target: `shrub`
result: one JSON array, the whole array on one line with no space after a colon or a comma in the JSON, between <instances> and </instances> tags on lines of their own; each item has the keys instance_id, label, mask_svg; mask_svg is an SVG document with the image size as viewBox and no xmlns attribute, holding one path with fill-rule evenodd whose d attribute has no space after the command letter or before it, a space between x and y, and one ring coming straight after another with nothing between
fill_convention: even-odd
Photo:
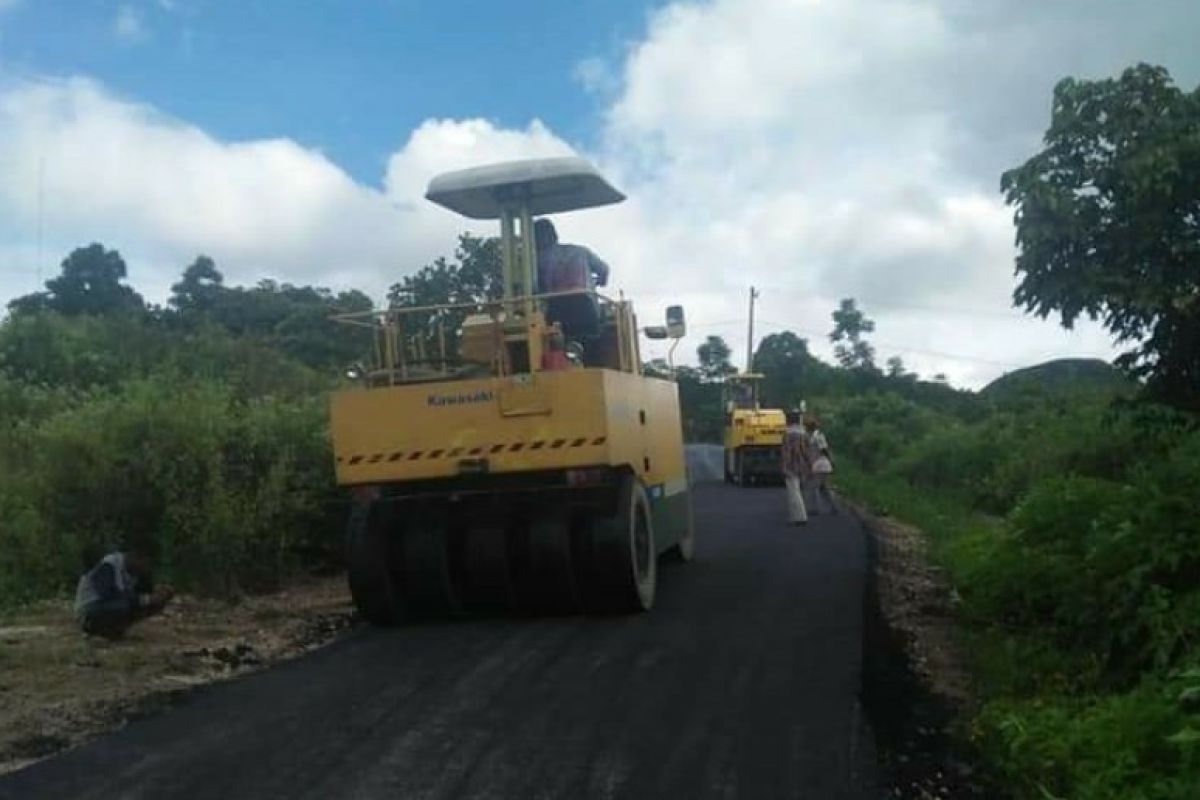
<instances>
[{"instance_id":1,"label":"shrub","mask_svg":"<svg viewBox=\"0 0 1200 800\"><path fill-rule=\"evenodd\" d=\"M8 577L6 595L21 598L62 591L89 560L116 541L137 541L157 551L165 574L186 588L215 594L270 587L295 567L296 545L311 545L335 534L329 527L330 457L324 437L324 404L317 399L240 401L222 384L204 381L179 384L159 378L132 381L115 391L97 396L28 430L18 454L10 448L6 458L25 462L24 479L6 483L0 502L8 522L0 532L0 573Z\"/></svg>"},{"instance_id":2,"label":"shrub","mask_svg":"<svg viewBox=\"0 0 1200 800\"><path fill-rule=\"evenodd\" d=\"M1195 734L1198 720L1179 703L1180 681L1149 681L1129 693L1084 700L1053 698L1020 701L1002 700L988 703L974 724L976 733L993 766L1001 773L1018 798L1070 798L1074 800L1183 800L1200 796L1200 748Z\"/></svg>"}]
</instances>

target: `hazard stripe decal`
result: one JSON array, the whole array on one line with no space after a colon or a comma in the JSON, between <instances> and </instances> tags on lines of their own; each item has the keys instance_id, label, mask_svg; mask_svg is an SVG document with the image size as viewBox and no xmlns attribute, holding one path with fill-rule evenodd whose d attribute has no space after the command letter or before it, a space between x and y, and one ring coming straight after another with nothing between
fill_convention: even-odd
<instances>
[{"instance_id":1,"label":"hazard stripe decal","mask_svg":"<svg viewBox=\"0 0 1200 800\"><path fill-rule=\"evenodd\" d=\"M475 456L483 453L485 449L493 455L507 451L512 453L527 451L580 448L588 445L596 447L606 444L607 437L598 437L591 439L581 437L571 440L563 438L552 440L537 440L530 442L512 442L489 445L485 444L471 447L469 454ZM336 463L353 466L378 464L383 461L394 462L402 460L415 461L424 459L431 460L461 457L465 447L457 447L451 449L441 448L425 451L398 451L369 454L357 454L349 456L336 456Z\"/></svg>"}]
</instances>

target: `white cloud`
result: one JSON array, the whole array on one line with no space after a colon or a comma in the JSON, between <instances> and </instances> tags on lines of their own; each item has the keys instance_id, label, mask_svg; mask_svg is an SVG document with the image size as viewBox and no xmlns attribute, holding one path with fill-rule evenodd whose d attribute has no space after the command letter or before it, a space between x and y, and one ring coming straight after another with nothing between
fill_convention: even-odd
<instances>
[{"instance_id":1,"label":"white cloud","mask_svg":"<svg viewBox=\"0 0 1200 800\"><path fill-rule=\"evenodd\" d=\"M569 148L536 122L525 131L505 131L479 120L425 123L390 161L387 193L357 184L324 156L285 139L222 143L202 131L137 104L118 99L92 81L74 80L20 84L0 93L0 165L10 165L0 191L0 241L36 242L40 162L47 250L68 248L93 239L118 247L130 262L132 280L150 296L160 299L181 270L197 253L210 254L233 281L254 282L264 277L368 289L378 298L394 279L449 249L462 221L422 200L427 179L443 169L485 161L568 152ZM28 288L29 262L0 278L0 294L8 296Z\"/></svg>"},{"instance_id":2,"label":"white cloud","mask_svg":"<svg viewBox=\"0 0 1200 800\"><path fill-rule=\"evenodd\" d=\"M492 123L482 120L427 120L412 133L403 148L388 160L385 183L388 195L401 203L415 207L425 207L424 189L430 178L441 172L473 166L491 161L570 155L575 152L572 147L549 131L540 121L535 120L524 130L497 129Z\"/></svg>"},{"instance_id":3,"label":"white cloud","mask_svg":"<svg viewBox=\"0 0 1200 800\"><path fill-rule=\"evenodd\" d=\"M668 5L653 17L647 37L631 49L624 66L623 90L608 111L604 158L624 171L629 189L647 212L637 236L617 236L625 250L631 240L688 278L685 293L696 322L744 316L745 289L750 283L764 287L765 314L809 335L816 352L828 354L829 313L840 297L855 296L877 321L880 358L899 352L924 372L944 371L957 381L977 386L1006 368L1065 353L1108 356L1113 352L1103 331L1086 323L1072 333L1010 312L1014 248L1011 215L997 192L999 173L1033 152L1046 123L1050 89L1063 74L1112 74L1137 58L1166 61L1184 83L1200 76L1200 66L1181 21L1197 14L1180 3L1173 22L1110 2L1087 4L1069 0L1060 17L1029 4L983 0L967 5L947 0L716 0ZM741 325L723 328L740 363L745 346ZM1068 22L1088 31L1075 37Z\"/></svg>"},{"instance_id":4,"label":"white cloud","mask_svg":"<svg viewBox=\"0 0 1200 800\"><path fill-rule=\"evenodd\" d=\"M117 39L125 43L135 43L143 40L148 37L149 31L144 22L140 13L134 6L127 4L121 4L118 8L113 25L113 32Z\"/></svg>"},{"instance_id":5,"label":"white cloud","mask_svg":"<svg viewBox=\"0 0 1200 800\"><path fill-rule=\"evenodd\" d=\"M1094 325L1066 333L1052 323L1022 319L1009 308L1013 253L1011 215L997 192L998 173L1033 152L1047 119L1050 89L1062 74L1106 75L1139 58L1165 63L1187 87L1200 78L1200 61L1187 23L1197 15L1187 3L1163 0L1160 14L1145 14L1114 0L1067 0L1053 7L1004 0L715 0L663 6L617 69L592 58L579 64L574 77L606 103L600 145L590 154L631 199L623 205L563 216L558 225L564 239L586 242L605 256L648 320L670 302L683 301L694 326L689 351L709 332L726 335L740 364L744 351L745 292L751 283L763 288L760 335L788 327L810 338L814 351L828 356L829 314L841 297L855 296L879 325L874 339L881 359L897 353L926 375L945 371L955 382L975 386L1013 366L1064 354L1111 354L1107 336ZM508 130L483 120L427 120L388 161L382 191L358 184L322 155L286 139L228 142L112 94L89 80L0 85L0 257L19 268L0 275L0 298L30 290L35 237L38 162L45 159L45 251L57 254L93 238L122 249L140 290L157 299L198 251L211 254L234 282L265 278L365 288L377 297L400 275L451 249L460 229L491 232L487 223L467 222L422 200L426 181L439 171L497 160L568 153L572 147L539 121Z\"/></svg>"}]
</instances>

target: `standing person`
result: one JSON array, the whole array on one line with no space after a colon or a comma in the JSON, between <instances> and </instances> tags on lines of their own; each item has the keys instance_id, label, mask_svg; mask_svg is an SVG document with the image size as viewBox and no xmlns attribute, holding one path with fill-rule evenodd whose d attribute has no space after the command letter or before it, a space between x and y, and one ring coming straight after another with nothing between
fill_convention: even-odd
<instances>
[{"instance_id":1,"label":"standing person","mask_svg":"<svg viewBox=\"0 0 1200 800\"><path fill-rule=\"evenodd\" d=\"M788 425L781 448L781 467L784 477L786 492L789 521L791 525L802 525L807 523L807 512L804 501L803 488L808 472L808 458L805 432L800 425L800 412L793 410L787 412L785 416Z\"/></svg>"},{"instance_id":2,"label":"standing person","mask_svg":"<svg viewBox=\"0 0 1200 800\"><path fill-rule=\"evenodd\" d=\"M824 513L819 510L825 504L829 513L836 514L837 510L827 481L833 470L832 454L825 435L819 428L819 420L814 416L809 415L805 420L806 440L807 453L810 459L810 470L813 489L813 503L814 513Z\"/></svg>"},{"instance_id":3,"label":"standing person","mask_svg":"<svg viewBox=\"0 0 1200 800\"><path fill-rule=\"evenodd\" d=\"M155 589L148 556L138 548L117 549L106 555L80 578L77 588L74 610L78 622L85 633L112 639L120 638L133 623L162 611L173 595L173 591L168 585Z\"/></svg>"}]
</instances>

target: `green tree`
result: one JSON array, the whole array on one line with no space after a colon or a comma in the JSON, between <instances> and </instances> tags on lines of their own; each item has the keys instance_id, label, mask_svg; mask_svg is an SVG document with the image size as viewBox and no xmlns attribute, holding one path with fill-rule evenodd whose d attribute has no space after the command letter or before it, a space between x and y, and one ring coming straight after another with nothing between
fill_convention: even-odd
<instances>
[{"instance_id":1,"label":"green tree","mask_svg":"<svg viewBox=\"0 0 1200 800\"><path fill-rule=\"evenodd\" d=\"M1126 70L1119 78L1093 81L1065 78L1054 89L1051 121L1042 151L1002 176L1001 188L1015 211L1018 251L1015 270L1020 277L1013 302L1044 318L1055 311L1067 329L1082 315L1101 321L1120 343L1135 344L1118 359L1118 365L1145 381L1152 396L1177 406L1200 410L1200 179L1200 88L1187 93L1176 87L1166 69L1142 64Z\"/></svg>"},{"instance_id":2,"label":"green tree","mask_svg":"<svg viewBox=\"0 0 1200 800\"><path fill-rule=\"evenodd\" d=\"M912 375L905 368L902 358L899 356L892 356L887 360L886 365L887 368L886 373L889 378L901 379Z\"/></svg>"},{"instance_id":3,"label":"green tree","mask_svg":"<svg viewBox=\"0 0 1200 800\"><path fill-rule=\"evenodd\" d=\"M17 298L9 303L9 309L14 313L28 313L47 310L71 316L80 315L101 315L145 311L145 304L142 297L123 282L127 275L127 266L118 251L107 249L98 242L85 247L77 248L61 263L61 273L45 283L46 291Z\"/></svg>"},{"instance_id":4,"label":"green tree","mask_svg":"<svg viewBox=\"0 0 1200 800\"><path fill-rule=\"evenodd\" d=\"M169 304L175 311L175 316L188 330L213 323L235 336L251 338L280 349L308 365L321 369L339 367L363 357L370 347L369 333L363 328L335 324L330 318L335 314L368 311L374 306L369 297L357 289L336 293L325 287L299 286L265 279L253 288L227 287L222 274L211 258L202 255L186 268L179 282L173 285Z\"/></svg>"},{"instance_id":5,"label":"green tree","mask_svg":"<svg viewBox=\"0 0 1200 800\"><path fill-rule=\"evenodd\" d=\"M180 281L171 287L172 294L168 304L181 312L210 312L219 301L222 293L229 291L224 287L224 278L212 259L201 254L184 272Z\"/></svg>"},{"instance_id":6,"label":"green tree","mask_svg":"<svg viewBox=\"0 0 1200 800\"><path fill-rule=\"evenodd\" d=\"M394 307L481 302L489 298L499 297L502 292L502 262L499 239L494 237L482 238L465 233L460 235L452 261L442 256L391 286L388 295L389 304Z\"/></svg>"},{"instance_id":7,"label":"green tree","mask_svg":"<svg viewBox=\"0 0 1200 800\"><path fill-rule=\"evenodd\" d=\"M768 335L762 339L754 356L754 371L764 375L763 390L763 402L770 407L789 407L797 405L806 394L812 394L824 380L818 380L817 372L828 368L819 362L809 353L807 341L789 330Z\"/></svg>"},{"instance_id":8,"label":"green tree","mask_svg":"<svg viewBox=\"0 0 1200 800\"><path fill-rule=\"evenodd\" d=\"M702 379L708 381L718 381L731 374L735 373L736 369L731 363L731 349L722 337L710 334L697 350L699 365L699 372Z\"/></svg>"},{"instance_id":9,"label":"green tree","mask_svg":"<svg viewBox=\"0 0 1200 800\"><path fill-rule=\"evenodd\" d=\"M688 366L680 366L675 369L675 378L678 386L685 438L689 442L721 442L724 416L721 400L721 386L705 378L700 369Z\"/></svg>"},{"instance_id":10,"label":"green tree","mask_svg":"<svg viewBox=\"0 0 1200 800\"><path fill-rule=\"evenodd\" d=\"M388 293L389 305L393 308L479 303L502 295L503 269L499 238L494 237L480 238L464 232L460 237L452 260L441 257L391 286ZM424 335L426 352L433 353L439 345L435 325L440 322L446 342L448 354L452 356L457 352L456 332L470 309L456 309L440 313L415 313L404 316L406 330Z\"/></svg>"},{"instance_id":11,"label":"green tree","mask_svg":"<svg viewBox=\"0 0 1200 800\"><path fill-rule=\"evenodd\" d=\"M864 339L864 334L874 332L875 324L857 307L854 298L846 298L841 301L838 309L832 313L834 328L829 337L835 344L835 355L842 368L875 371L874 356L874 348Z\"/></svg>"}]
</instances>

